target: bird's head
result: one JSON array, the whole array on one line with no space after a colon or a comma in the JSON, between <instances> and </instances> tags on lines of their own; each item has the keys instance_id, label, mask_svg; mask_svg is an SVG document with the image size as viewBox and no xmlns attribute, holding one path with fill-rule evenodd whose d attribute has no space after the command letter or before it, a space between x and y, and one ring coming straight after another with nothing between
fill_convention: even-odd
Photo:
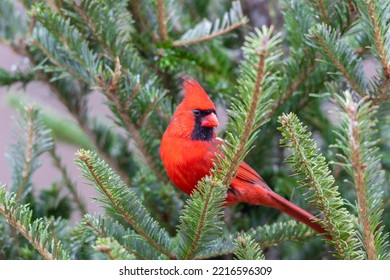
<instances>
[{"instance_id":1,"label":"bird's head","mask_svg":"<svg viewBox=\"0 0 390 280\"><path fill-rule=\"evenodd\" d=\"M216 109L214 104L201 86L193 79L185 79L183 85L184 93L184 97L174 114L170 125L167 131L171 134L182 137L189 138L193 140L208 141L215 137L214 128L218 126L219 122L216 113Z\"/></svg>"}]
</instances>

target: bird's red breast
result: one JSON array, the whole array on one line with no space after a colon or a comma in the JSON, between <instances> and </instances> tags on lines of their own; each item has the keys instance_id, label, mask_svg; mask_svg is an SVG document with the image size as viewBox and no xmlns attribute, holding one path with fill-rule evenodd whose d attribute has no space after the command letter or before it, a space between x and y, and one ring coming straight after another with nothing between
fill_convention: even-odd
<instances>
[{"instance_id":1,"label":"bird's red breast","mask_svg":"<svg viewBox=\"0 0 390 280\"><path fill-rule=\"evenodd\" d=\"M200 85L194 79L188 79L183 82L184 96L183 100L177 108L168 127L165 132L161 141L160 154L167 173L173 184L187 194L191 193L200 179L209 174L213 164L218 143L212 127L218 124L212 122L215 115L215 105ZM204 125L202 127L202 120Z\"/></svg>"}]
</instances>

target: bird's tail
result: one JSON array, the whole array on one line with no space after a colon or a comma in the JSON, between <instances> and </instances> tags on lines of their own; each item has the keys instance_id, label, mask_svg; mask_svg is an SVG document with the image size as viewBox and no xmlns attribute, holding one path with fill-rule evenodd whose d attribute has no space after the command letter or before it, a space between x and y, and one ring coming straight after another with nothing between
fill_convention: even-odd
<instances>
[{"instance_id":1,"label":"bird's tail","mask_svg":"<svg viewBox=\"0 0 390 280\"><path fill-rule=\"evenodd\" d=\"M326 231L318 222L318 218L317 218L311 214L299 207L295 205L286 199L280 196L274 192L270 190L269 195L275 202L273 205L274 208L276 208L284 213L301 222L307 225L319 233L322 234L326 233Z\"/></svg>"},{"instance_id":2,"label":"bird's tail","mask_svg":"<svg viewBox=\"0 0 390 280\"><path fill-rule=\"evenodd\" d=\"M228 190L226 201L226 205L231 205L239 202L243 202L255 205L261 205L271 207L277 209L312 228L312 229L321 234L327 234L325 235L329 240L330 237L322 226L318 222L319 219L277 194L263 181L256 184L248 182L240 181L236 179Z\"/></svg>"}]
</instances>

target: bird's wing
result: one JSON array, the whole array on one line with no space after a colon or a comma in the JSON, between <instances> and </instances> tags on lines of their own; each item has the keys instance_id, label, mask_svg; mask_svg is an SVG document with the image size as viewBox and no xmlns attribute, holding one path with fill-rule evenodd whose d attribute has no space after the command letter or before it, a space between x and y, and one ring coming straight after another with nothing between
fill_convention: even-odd
<instances>
[{"instance_id":1,"label":"bird's wing","mask_svg":"<svg viewBox=\"0 0 390 280\"><path fill-rule=\"evenodd\" d=\"M261 176L252 168L247 164L243 161L237 170L236 178L246 182L254 184L259 185L269 190L271 190L270 188Z\"/></svg>"},{"instance_id":2,"label":"bird's wing","mask_svg":"<svg viewBox=\"0 0 390 280\"><path fill-rule=\"evenodd\" d=\"M236 182L241 181L261 186L268 190L272 190L271 189L260 175L252 168L246 163L242 162L238 168L236 174L235 178ZM214 153L216 152L223 156L222 152L218 149L218 145L224 144L224 140L218 137L215 137L213 143L213 148L210 152L210 153Z\"/></svg>"}]
</instances>

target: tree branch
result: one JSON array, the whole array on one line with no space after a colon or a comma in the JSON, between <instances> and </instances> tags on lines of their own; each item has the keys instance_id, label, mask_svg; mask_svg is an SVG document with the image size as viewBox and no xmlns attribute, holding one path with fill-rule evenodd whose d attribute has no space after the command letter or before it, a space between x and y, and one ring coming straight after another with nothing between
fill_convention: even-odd
<instances>
[{"instance_id":1,"label":"tree branch","mask_svg":"<svg viewBox=\"0 0 390 280\"><path fill-rule=\"evenodd\" d=\"M166 23L166 16L164 0L157 0L157 14L159 27L160 31L161 39L163 41L167 41L168 39L168 35Z\"/></svg>"},{"instance_id":2,"label":"tree branch","mask_svg":"<svg viewBox=\"0 0 390 280\"><path fill-rule=\"evenodd\" d=\"M174 46L182 46L191 44L195 44L203 42L212 39L230 32L231 31L245 24L246 23L246 19L245 18L240 21L224 29L220 30L216 32L199 38L187 40L177 41L175 41L171 44Z\"/></svg>"},{"instance_id":3,"label":"tree branch","mask_svg":"<svg viewBox=\"0 0 390 280\"><path fill-rule=\"evenodd\" d=\"M150 154L145 143L142 138L140 133L136 125L132 121L129 116L127 112L128 104L123 104L116 93L117 88L115 85L115 80L118 80L121 73L121 67L120 62L118 57L116 60L114 75L113 80L109 86L101 79L99 79L99 85L103 88L105 93L108 98L114 105L118 110L120 116L127 130L130 134L134 140L146 163L158 180L165 183L169 182L167 178L160 170L157 166L154 158ZM133 92L134 96L137 92L139 86L136 86Z\"/></svg>"},{"instance_id":4,"label":"tree branch","mask_svg":"<svg viewBox=\"0 0 390 280\"><path fill-rule=\"evenodd\" d=\"M274 103L271 109L264 119L267 119L273 116L278 108L284 104L298 89L301 85L303 85L308 78L314 71L317 65L317 61L315 59L312 64L307 68L306 68L301 72L302 74L298 76L296 80L288 87L286 91L279 100L278 102L274 102Z\"/></svg>"},{"instance_id":5,"label":"tree branch","mask_svg":"<svg viewBox=\"0 0 390 280\"><path fill-rule=\"evenodd\" d=\"M386 79L390 79L390 72L389 63L386 58L385 52L385 48L383 44L384 40L381 35L380 28L374 5L374 1L370 0L371 1L366 1L366 2L368 6L369 17L371 21L373 28L374 35L375 41L377 47L380 60Z\"/></svg>"},{"instance_id":6,"label":"tree branch","mask_svg":"<svg viewBox=\"0 0 390 280\"><path fill-rule=\"evenodd\" d=\"M18 186L17 193L17 200L20 200L22 196L24 190L26 189L27 185L30 175L31 167L31 163L33 154L34 146L34 131L35 129L34 124L34 120L32 119L31 112L31 107L27 109L30 113L26 115L28 115L27 139L27 143L26 148L24 159L25 159L23 167L22 176L22 181L20 186Z\"/></svg>"},{"instance_id":7,"label":"tree branch","mask_svg":"<svg viewBox=\"0 0 390 280\"><path fill-rule=\"evenodd\" d=\"M108 236L107 235L105 232L94 226L91 222L87 220L85 223L85 224L93 230L99 237L106 238L110 238L110 240L114 242L118 242L119 245L119 242L115 239ZM133 254L134 255L140 259L144 259L142 255L139 255L137 251L131 249L126 246L124 246L121 244L120 244L129 254Z\"/></svg>"},{"instance_id":8,"label":"tree branch","mask_svg":"<svg viewBox=\"0 0 390 280\"><path fill-rule=\"evenodd\" d=\"M90 162L90 158L88 155L79 153L77 156L81 161L83 161L93 179L99 188L105 195L110 202L125 220L133 227L135 231L139 234L152 246L160 252L165 255L170 257L171 253L167 251L162 247L142 229L133 218L131 215L129 215L113 196L102 181L100 176L96 173L94 168Z\"/></svg>"},{"instance_id":9,"label":"tree branch","mask_svg":"<svg viewBox=\"0 0 390 280\"><path fill-rule=\"evenodd\" d=\"M53 260L54 258L52 254L45 247L41 246L40 240L31 236L30 231L18 220L15 217L5 206L0 204L0 212L2 215L7 221L12 228L16 230L24 236L28 241L39 253L44 259L49 260Z\"/></svg>"},{"instance_id":10,"label":"tree branch","mask_svg":"<svg viewBox=\"0 0 390 280\"><path fill-rule=\"evenodd\" d=\"M366 95L365 92L361 89L354 79L349 75L347 70L346 69L339 60L329 48L328 46L322 37L323 36L317 36L317 38L321 46L325 51L329 58L330 58L337 68L340 71L350 84L354 91L357 92L363 99Z\"/></svg>"},{"instance_id":11,"label":"tree branch","mask_svg":"<svg viewBox=\"0 0 390 280\"><path fill-rule=\"evenodd\" d=\"M241 162L242 155L245 151L245 147L248 140L252 132L254 124L258 103L262 95L262 85L265 74L265 61L268 54L267 49L266 40L263 41L264 44L258 52L259 58L257 69L257 75L254 86L254 91L252 97L251 104L246 116L246 121L243 125L244 129L240 136L239 146L236 148L233 159L232 159L228 169L225 173L222 182L223 185L230 185L233 179L233 176Z\"/></svg>"},{"instance_id":12,"label":"tree branch","mask_svg":"<svg viewBox=\"0 0 390 280\"><path fill-rule=\"evenodd\" d=\"M158 180L165 183L169 182L167 178L160 170L157 166L153 157L149 152L145 143L141 136L137 126L131 120L127 112L129 108L129 100L123 105L117 94L117 88L121 74L121 65L119 59L113 52L103 39L99 35L93 23L85 12L81 8L75 0L72 0L77 12L91 30L95 38L101 45L108 56L115 65L114 75L110 85L107 85L99 75L98 77L94 76L94 82L104 90L103 92L114 105L118 109L121 119L126 127L127 131L129 132L146 163ZM135 97L139 89L140 85L138 82L135 87L131 96L130 100ZM107 160L111 166L112 161ZM120 177L127 178L122 174ZM70 71L71 74L74 71Z\"/></svg>"},{"instance_id":13,"label":"tree branch","mask_svg":"<svg viewBox=\"0 0 390 280\"><path fill-rule=\"evenodd\" d=\"M377 259L376 254L374 235L371 229L371 224L369 211L369 207L366 200L365 179L365 175L366 163L363 162L361 156L360 139L358 115L358 109L354 103L349 101L346 105L346 111L349 117L349 134L348 132L351 148L351 161L352 167L354 171L354 181L357 194L359 217L361 223L363 228L363 240L367 254L368 259L373 260Z\"/></svg>"},{"instance_id":14,"label":"tree branch","mask_svg":"<svg viewBox=\"0 0 390 280\"><path fill-rule=\"evenodd\" d=\"M321 16L325 24L326 23L328 26L330 23L330 21L327 15L327 13L325 5L323 2L323 0L318 0L318 4L321 14Z\"/></svg>"},{"instance_id":15,"label":"tree branch","mask_svg":"<svg viewBox=\"0 0 390 280\"><path fill-rule=\"evenodd\" d=\"M70 192L74 202L75 202L82 216L83 215L87 213L87 211L84 203L77 192L77 191L74 184L70 178L68 172L66 168L61 161L61 159L57 153L55 147L52 147L54 148L50 151L54 164L62 174L62 180L64 184Z\"/></svg>"}]
</instances>

